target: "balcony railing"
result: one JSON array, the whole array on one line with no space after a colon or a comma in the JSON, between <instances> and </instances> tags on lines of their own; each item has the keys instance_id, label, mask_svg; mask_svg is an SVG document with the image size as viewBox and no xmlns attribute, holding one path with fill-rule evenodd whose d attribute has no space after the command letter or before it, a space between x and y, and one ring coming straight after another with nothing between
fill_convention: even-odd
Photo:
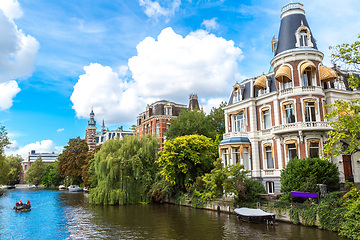
<instances>
[{"instance_id":1,"label":"balcony railing","mask_svg":"<svg viewBox=\"0 0 360 240\"><path fill-rule=\"evenodd\" d=\"M273 133L279 133L295 131L304 130L330 130L332 129L328 124L327 122L298 122L296 123L291 123L273 127Z\"/></svg>"},{"instance_id":2,"label":"balcony railing","mask_svg":"<svg viewBox=\"0 0 360 240\"><path fill-rule=\"evenodd\" d=\"M223 134L223 139L238 137L248 137L248 134L245 132L231 132Z\"/></svg>"},{"instance_id":3,"label":"balcony railing","mask_svg":"<svg viewBox=\"0 0 360 240\"><path fill-rule=\"evenodd\" d=\"M294 90L292 89L294 88L287 88L289 89L285 89L280 91L280 95L292 94Z\"/></svg>"}]
</instances>

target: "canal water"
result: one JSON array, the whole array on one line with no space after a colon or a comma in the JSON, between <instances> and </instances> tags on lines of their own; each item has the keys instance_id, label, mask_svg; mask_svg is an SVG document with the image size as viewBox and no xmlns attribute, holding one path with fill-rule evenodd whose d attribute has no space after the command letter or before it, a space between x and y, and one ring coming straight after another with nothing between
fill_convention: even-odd
<instances>
[{"instance_id":1,"label":"canal water","mask_svg":"<svg viewBox=\"0 0 360 240\"><path fill-rule=\"evenodd\" d=\"M284 223L280 223L275 226L269 226L262 224L252 224L239 221L234 215L173 205L163 204L143 204L123 206L95 206L88 204L86 195L82 193L72 193L67 191L47 190L8 190L0 199L0 239L160 239L199 240L204 239L208 240L229 239L266 239L273 240L290 239L299 240L324 239L328 240L340 239L336 233L325 231L310 227L306 227ZM18 200L25 202L30 199L32 207L31 212L18 213L11 209Z\"/></svg>"}]
</instances>

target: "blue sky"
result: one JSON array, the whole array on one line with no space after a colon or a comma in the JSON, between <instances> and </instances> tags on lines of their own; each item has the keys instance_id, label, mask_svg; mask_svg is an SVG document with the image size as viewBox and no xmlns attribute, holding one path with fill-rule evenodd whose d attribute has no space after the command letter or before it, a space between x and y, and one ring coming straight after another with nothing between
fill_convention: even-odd
<instances>
[{"instance_id":1,"label":"blue sky","mask_svg":"<svg viewBox=\"0 0 360 240\"><path fill-rule=\"evenodd\" d=\"M113 130L122 125L127 129L136 122L136 116L145 110L146 105L161 99L187 104L189 94L194 92L198 94L201 104L207 112L223 100L227 100L233 84L246 78L258 76L269 70L272 56L270 40L279 30L281 8L289 1L189 0L132 0L91 1L83 0L72 1L64 0L51 1L45 0L0 0L0 30L3 34L0 38L0 123L5 126L13 144L6 154L20 154L24 156L32 149L42 152L60 151L70 138L84 137L89 113L93 107L99 125L104 118L106 126ZM325 55L324 63L331 66L328 47L346 42L353 43L360 32L358 13L360 1L304 0L303 4L310 27L320 49Z\"/></svg>"}]
</instances>

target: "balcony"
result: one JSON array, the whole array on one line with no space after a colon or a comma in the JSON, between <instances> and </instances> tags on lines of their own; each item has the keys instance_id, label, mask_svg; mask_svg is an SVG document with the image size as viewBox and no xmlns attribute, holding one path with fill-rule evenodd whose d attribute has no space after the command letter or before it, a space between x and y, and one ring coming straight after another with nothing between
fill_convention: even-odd
<instances>
[{"instance_id":1,"label":"balcony","mask_svg":"<svg viewBox=\"0 0 360 240\"><path fill-rule=\"evenodd\" d=\"M291 123L273 127L273 133L276 134L280 134L288 132L305 131L328 131L332 129L328 124L327 122L299 122L295 123Z\"/></svg>"},{"instance_id":2,"label":"balcony","mask_svg":"<svg viewBox=\"0 0 360 240\"><path fill-rule=\"evenodd\" d=\"M233 138L238 137L243 137L247 138L248 136L249 135L245 132L231 132L223 134L223 139Z\"/></svg>"}]
</instances>

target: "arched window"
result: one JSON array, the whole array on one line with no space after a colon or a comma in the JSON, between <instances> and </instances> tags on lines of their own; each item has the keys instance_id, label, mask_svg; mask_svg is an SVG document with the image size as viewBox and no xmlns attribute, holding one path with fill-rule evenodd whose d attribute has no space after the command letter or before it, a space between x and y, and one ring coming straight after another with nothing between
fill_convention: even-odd
<instances>
[{"instance_id":1,"label":"arched window","mask_svg":"<svg viewBox=\"0 0 360 240\"><path fill-rule=\"evenodd\" d=\"M306 26L304 25L302 21L301 22L301 26L296 30L295 35L296 39L296 43L295 46L298 47L313 47L313 44L311 40L311 36L310 29Z\"/></svg>"},{"instance_id":2,"label":"arched window","mask_svg":"<svg viewBox=\"0 0 360 240\"><path fill-rule=\"evenodd\" d=\"M308 38L307 40L308 34L306 30L301 30L300 33L300 46L308 46Z\"/></svg>"},{"instance_id":3,"label":"arched window","mask_svg":"<svg viewBox=\"0 0 360 240\"><path fill-rule=\"evenodd\" d=\"M274 163L273 150L272 145L271 143L267 143L263 145L264 151L265 168L268 169L273 169L275 168Z\"/></svg>"}]
</instances>

